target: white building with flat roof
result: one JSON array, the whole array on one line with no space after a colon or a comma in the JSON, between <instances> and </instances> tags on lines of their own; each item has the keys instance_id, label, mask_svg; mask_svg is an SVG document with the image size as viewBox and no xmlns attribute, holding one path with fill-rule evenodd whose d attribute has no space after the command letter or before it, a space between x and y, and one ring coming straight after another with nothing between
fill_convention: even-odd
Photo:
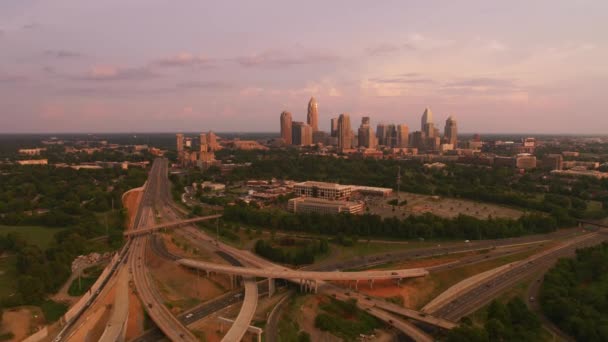
<instances>
[{"instance_id":1,"label":"white building with flat roof","mask_svg":"<svg viewBox=\"0 0 608 342\"><path fill-rule=\"evenodd\" d=\"M303 197L299 197L288 200L288 210L294 213L308 213L315 212L321 214L336 214L343 213L358 214L363 212L364 208L364 203L338 200L329 200L317 198Z\"/></svg>"},{"instance_id":2,"label":"white building with flat roof","mask_svg":"<svg viewBox=\"0 0 608 342\"><path fill-rule=\"evenodd\" d=\"M307 182L296 183L293 188L296 195L306 197L311 197L330 200L346 200L350 198L352 190L352 186L346 185L342 185L335 183L331 183L311 181L305 181Z\"/></svg>"}]
</instances>

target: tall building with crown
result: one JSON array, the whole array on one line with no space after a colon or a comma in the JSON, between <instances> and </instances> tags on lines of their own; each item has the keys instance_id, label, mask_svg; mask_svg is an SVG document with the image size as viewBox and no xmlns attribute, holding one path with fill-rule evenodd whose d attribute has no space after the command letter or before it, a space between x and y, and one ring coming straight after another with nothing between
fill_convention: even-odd
<instances>
[{"instance_id":1,"label":"tall building with crown","mask_svg":"<svg viewBox=\"0 0 608 342\"><path fill-rule=\"evenodd\" d=\"M307 124L310 125L313 131L314 132L318 131L318 104L315 98L313 97L312 96L308 104L307 117Z\"/></svg>"}]
</instances>

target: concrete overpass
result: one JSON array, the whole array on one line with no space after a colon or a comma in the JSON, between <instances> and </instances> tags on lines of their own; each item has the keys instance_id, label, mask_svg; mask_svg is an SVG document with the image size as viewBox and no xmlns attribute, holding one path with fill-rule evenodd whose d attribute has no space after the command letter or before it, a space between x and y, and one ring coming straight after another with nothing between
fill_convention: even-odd
<instances>
[{"instance_id":1,"label":"concrete overpass","mask_svg":"<svg viewBox=\"0 0 608 342\"><path fill-rule=\"evenodd\" d=\"M212 272L236 275L246 277L258 277L267 278L272 282L273 279L299 279L301 286L308 290L316 292L317 288L317 281L355 281L355 287L359 281L368 281L370 286L373 286L373 281L383 279L394 279L398 281L405 278L421 277L428 275L428 271L422 268L380 271L341 272L337 271L331 272L302 271L279 267L265 268L253 268L224 265L188 259L181 259L176 261L181 265L191 268ZM272 294L272 284L268 291Z\"/></svg>"},{"instance_id":2,"label":"concrete overpass","mask_svg":"<svg viewBox=\"0 0 608 342\"><path fill-rule=\"evenodd\" d=\"M222 213L213 215L198 217L182 220L166 223L161 224L153 225L149 227L135 230L130 230L124 233L124 236L129 237L138 236L151 233L163 229L176 228L184 225L188 225L193 223L205 221L215 219L222 217Z\"/></svg>"}]
</instances>

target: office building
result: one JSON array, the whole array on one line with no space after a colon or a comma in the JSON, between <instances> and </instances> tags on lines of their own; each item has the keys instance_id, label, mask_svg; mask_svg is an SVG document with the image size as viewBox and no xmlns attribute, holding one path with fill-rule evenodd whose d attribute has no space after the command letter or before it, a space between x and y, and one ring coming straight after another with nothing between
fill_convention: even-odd
<instances>
[{"instance_id":1,"label":"office building","mask_svg":"<svg viewBox=\"0 0 608 342\"><path fill-rule=\"evenodd\" d=\"M327 200L316 198L298 197L300 198L293 198L288 201L288 210L294 213L313 213L311 212L322 214L337 214L342 213L357 214L362 213L364 209L363 203L337 200Z\"/></svg>"},{"instance_id":2,"label":"office building","mask_svg":"<svg viewBox=\"0 0 608 342\"><path fill-rule=\"evenodd\" d=\"M180 133L176 134L176 147L178 156L183 152L184 148L184 135Z\"/></svg>"},{"instance_id":3,"label":"office building","mask_svg":"<svg viewBox=\"0 0 608 342\"><path fill-rule=\"evenodd\" d=\"M313 132L319 131L318 130L318 105L316 99L312 96L308 104L307 119L307 124L311 127Z\"/></svg>"},{"instance_id":4,"label":"office building","mask_svg":"<svg viewBox=\"0 0 608 342\"><path fill-rule=\"evenodd\" d=\"M547 154L542 160L542 167L549 170L562 170L563 168L563 156L560 154Z\"/></svg>"},{"instance_id":5,"label":"office building","mask_svg":"<svg viewBox=\"0 0 608 342\"><path fill-rule=\"evenodd\" d=\"M377 144L376 137L374 132L370 124L370 117L363 117L361 124L358 130L358 145L361 147L372 148L376 148Z\"/></svg>"},{"instance_id":6,"label":"office building","mask_svg":"<svg viewBox=\"0 0 608 342\"><path fill-rule=\"evenodd\" d=\"M429 131L428 133L427 130L429 124L433 125L433 114L431 110L427 107L423 113L421 120L421 131L425 132L425 134L429 135Z\"/></svg>"},{"instance_id":7,"label":"office building","mask_svg":"<svg viewBox=\"0 0 608 342\"><path fill-rule=\"evenodd\" d=\"M518 169L522 169L527 170L536 168L536 165L537 161L535 156L527 153L523 153L525 154L519 154L516 158L516 166Z\"/></svg>"},{"instance_id":8,"label":"office building","mask_svg":"<svg viewBox=\"0 0 608 342\"><path fill-rule=\"evenodd\" d=\"M338 127L338 118L332 118L331 120L331 124L330 133L331 137L337 137Z\"/></svg>"},{"instance_id":9,"label":"office building","mask_svg":"<svg viewBox=\"0 0 608 342\"><path fill-rule=\"evenodd\" d=\"M311 181L305 181L307 182L296 183L293 188L294 192L297 196L319 198L329 200L347 200L351 197L352 187L348 185L342 185L335 183L331 183Z\"/></svg>"},{"instance_id":10,"label":"office building","mask_svg":"<svg viewBox=\"0 0 608 342\"><path fill-rule=\"evenodd\" d=\"M393 147L400 148L405 148L409 146L409 129L407 125L405 124L401 124L396 126L396 145Z\"/></svg>"},{"instance_id":11,"label":"office building","mask_svg":"<svg viewBox=\"0 0 608 342\"><path fill-rule=\"evenodd\" d=\"M376 133L376 137L379 145L387 146L386 140L387 132L388 128L386 124L382 123L377 124Z\"/></svg>"},{"instance_id":12,"label":"office building","mask_svg":"<svg viewBox=\"0 0 608 342\"><path fill-rule=\"evenodd\" d=\"M290 112L284 111L283 111L280 116L280 123L281 137L284 143L288 145L292 145L292 116Z\"/></svg>"},{"instance_id":13,"label":"office building","mask_svg":"<svg viewBox=\"0 0 608 342\"><path fill-rule=\"evenodd\" d=\"M348 114L340 114L338 121L338 133L337 131L338 139L338 149L341 151L352 148L352 139L353 135L350 122L350 118Z\"/></svg>"},{"instance_id":14,"label":"office building","mask_svg":"<svg viewBox=\"0 0 608 342\"><path fill-rule=\"evenodd\" d=\"M217 137L214 132L210 131L209 132L207 135L207 142L210 151L216 151L220 149L220 146L218 142L217 141Z\"/></svg>"},{"instance_id":15,"label":"office building","mask_svg":"<svg viewBox=\"0 0 608 342\"><path fill-rule=\"evenodd\" d=\"M457 137L458 133L457 128L457 124L456 120L453 119L450 115L447 120L446 120L444 132L444 143L446 144L450 144L454 147L458 146L457 145Z\"/></svg>"},{"instance_id":16,"label":"office building","mask_svg":"<svg viewBox=\"0 0 608 342\"><path fill-rule=\"evenodd\" d=\"M301 122L292 122L292 144L299 146L305 146L312 145L312 130L311 126L305 123Z\"/></svg>"},{"instance_id":17,"label":"office building","mask_svg":"<svg viewBox=\"0 0 608 342\"><path fill-rule=\"evenodd\" d=\"M209 149L207 143L206 133L200 133L199 138L199 152L207 152Z\"/></svg>"}]
</instances>

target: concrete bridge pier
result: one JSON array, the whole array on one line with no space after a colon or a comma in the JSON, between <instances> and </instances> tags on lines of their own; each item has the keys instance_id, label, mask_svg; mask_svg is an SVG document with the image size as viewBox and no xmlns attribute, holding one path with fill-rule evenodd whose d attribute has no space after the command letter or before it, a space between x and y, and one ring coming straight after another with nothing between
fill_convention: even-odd
<instances>
[{"instance_id":1,"label":"concrete bridge pier","mask_svg":"<svg viewBox=\"0 0 608 342\"><path fill-rule=\"evenodd\" d=\"M304 289L303 284L304 280L302 279L300 279L300 292L304 292L303 289Z\"/></svg>"},{"instance_id":2,"label":"concrete bridge pier","mask_svg":"<svg viewBox=\"0 0 608 342\"><path fill-rule=\"evenodd\" d=\"M369 288L372 289L373 289L374 280L373 279L369 279L371 280L368 280Z\"/></svg>"},{"instance_id":3,"label":"concrete bridge pier","mask_svg":"<svg viewBox=\"0 0 608 342\"><path fill-rule=\"evenodd\" d=\"M275 279L271 278L268 278L268 289L269 297L273 297L272 296L275 292Z\"/></svg>"}]
</instances>

